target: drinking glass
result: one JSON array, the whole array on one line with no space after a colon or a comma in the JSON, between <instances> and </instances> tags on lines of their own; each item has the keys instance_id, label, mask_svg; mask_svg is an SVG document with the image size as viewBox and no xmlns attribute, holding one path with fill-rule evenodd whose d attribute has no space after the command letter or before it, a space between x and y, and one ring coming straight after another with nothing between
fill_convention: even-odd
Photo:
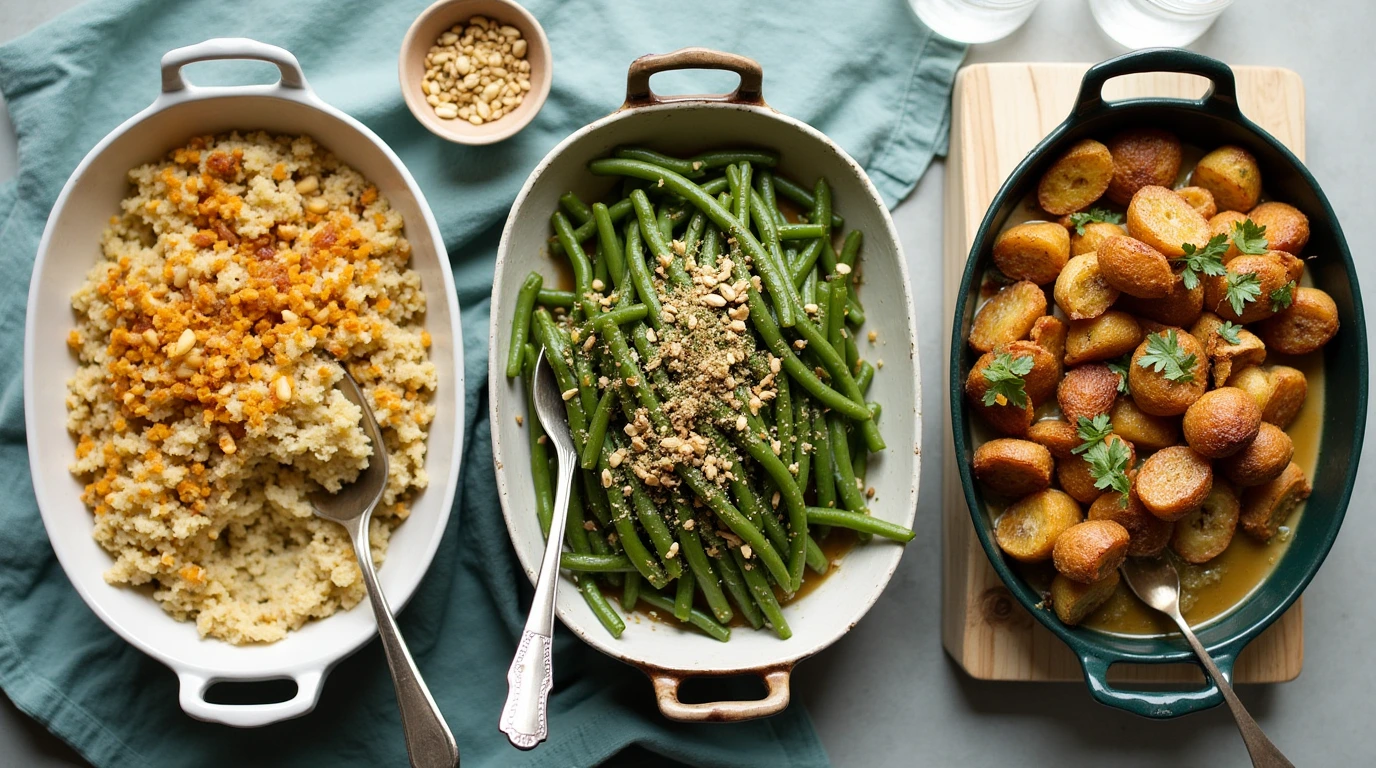
<instances>
[{"instance_id":1,"label":"drinking glass","mask_svg":"<svg viewBox=\"0 0 1376 768\"><path fill-rule=\"evenodd\" d=\"M1214 22L1222 12L1232 4L1233 0L1087 0L1092 14L1103 31L1120 44L1133 49L1158 46L1184 47L1199 38Z\"/></svg>"},{"instance_id":2,"label":"drinking glass","mask_svg":"<svg viewBox=\"0 0 1376 768\"><path fill-rule=\"evenodd\" d=\"M1022 25L1032 13L1040 0L909 0L912 7L922 21L935 32L958 42L969 43L987 43L1006 37Z\"/></svg>"}]
</instances>

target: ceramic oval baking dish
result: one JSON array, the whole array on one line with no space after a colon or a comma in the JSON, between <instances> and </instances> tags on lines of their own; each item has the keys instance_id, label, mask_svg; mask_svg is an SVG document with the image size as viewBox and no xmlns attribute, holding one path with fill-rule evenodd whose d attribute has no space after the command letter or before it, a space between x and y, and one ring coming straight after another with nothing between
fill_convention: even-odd
<instances>
[{"instance_id":1,"label":"ceramic oval baking dish","mask_svg":"<svg viewBox=\"0 0 1376 768\"><path fill-rule=\"evenodd\" d=\"M1004 221L1035 188L1043 172L1072 144L1086 137L1103 137L1128 126L1155 125L1176 133L1187 143L1210 147L1230 142L1248 149L1259 160L1268 193L1301 209L1310 219L1311 237L1307 251L1319 255L1305 265L1316 286L1331 294L1339 309L1341 330L1325 348L1325 414L1313 491L1287 552L1259 588L1233 611L1199 628L1197 635L1229 678L1239 651L1291 606L1321 565L1337 534L1352 491L1366 423L1368 368L1366 328L1355 267L1334 213L1312 175L1288 149L1242 115L1237 105L1233 72L1222 62L1181 49L1136 51L1089 68L1071 115L1023 160L998 192L978 230L965 271L953 323L949 384L954 443L965 495L980 542L1003 582L1034 617L1071 647L1080 660L1092 694L1099 702L1149 717L1168 718L1216 706L1223 697L1213 682L1198 691L1131 691L1114 689L1105 678L1113 663L1191 663L1195 657L1179 635L1134 637L1063 625L1043 604L1043 599L1012 568L993 539L990 515L970 469L974 444L963 392L964 377L976 359L965 341L975 310L980 278L992 264L991 246ZM1154 98L1105 103L1101 95L1103 84L1114 76L1155 71L1192 73L1212 80L1212 88L1201 100Z\"/></svg>"},{"instance_id":2,"label":"ceramic oval baking dish","mask_svg":"<svg viewBox=\"0 0 1376 768\"><path fill-rule=\"evenodd\" d=\"M874 459L868 480L877 490L876 516L911 526L919 493L920 387L914 325L905 261L888 212L860 166L825 135L768 107L761 98L762 71L756 61L698 48L669 54L643 57L630 66L626 104L618 111L577 131L552 150L529 177L512 208L500 243L491 311L490 361L504 360L509 341L512 310L521 281L533 269L550 276L561 273L547 249L548 223L562 193L571 189L587 200L603 199L617 181L593 176L585 167L591 159L608 156L617 145L643 145L674 154L723 147L760 146L778 150L787 173L809 182L822 174L832 184L838 212L866 236L862 257L867 328L878 331L884 366L869 395L883 405L882 429L889 448ZM670 718L684 720L739 720L780 712L789 702L789 675L795 663L835 642L860 620L885 587L902 556L902 547L879 541L854 548L819 588L784 608L794 637L782 642L769 632L737 629L726 644L666 623L632 620L619 640L610 636L589 610L574 585L565 579L559 584L558 613L564 624L600 651L637 666L653 679L660 710ZM496 475L509 534L528 577L535 578L544 544L536 519L526 436L513 417L526 413L521 383L507 380L500 365L492 364L489 375ZM761 701L687 704L677 700L678 684L687 676L755 673L765 679L769 695ZM657 97L648 87L654 72L687 68L727 69L741 75L740 87L728 96Z\"/></svg>"},{"instance_id":3,"label":"ceramic oval baking dish","mask_svg":"<svg viewBox=\"0 0 1376 768\"><path fill-rule=\"evenodd\" d=\"M272 645L238 646L199 637L194 624L171 619L144 591L108 585L101 576L113 560L92 538L92 515L80 498L82 484L68 473L75 445L66 428L65 383L77 369L64 338L75 322L69 300L99 256L100 234L128 191L128 170L160 158L192 136L244 129L311 135L370 180L403 216L413 250L412 266L420 273L428 298L426 325L433 339L431 354L439 376L426 463L431 486L417 497L410 518L395 531L379 578L395 610L406 604L434 556L448 518L457 483L463 420L463 369L459 309L442 237L420 189L395 154L363 124L324 103L308 86L297 60L286 50L247 39L215 39L167 53L162 60L162 91L153 103L102 139L78 165L55 202L39 247L27 305L24 384L27 439L34 488L51 544L72 584L95 613L124 639L173 669L179 677L181 707L193 717L237 726L258 726L305 714L315 706L324 676L332 666L367 642L377 631L367 603L308 624ZM275 84L234 87L196 87L183 81L180 69L194 61L246 58L269 62L280 68L281 80ZM292 678L298 690L291 700L272 704L234 705L208 703L202 696L212 682Z\"/></svg>"}]
</instances>

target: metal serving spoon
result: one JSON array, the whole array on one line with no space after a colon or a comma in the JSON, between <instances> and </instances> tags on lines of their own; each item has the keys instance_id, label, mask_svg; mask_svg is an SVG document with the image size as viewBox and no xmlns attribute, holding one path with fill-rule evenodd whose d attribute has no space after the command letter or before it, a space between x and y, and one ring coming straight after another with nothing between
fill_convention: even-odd
<instances>
[{"instance_id":1,"label":"metal serving spoon","mask_svg":"<svg viewBox=\"0 0 1376 768\"><path fill-rule=\"evenodd\" d=\"M1153 558L1129 558L1121 569L1131 590L1148 605L1172 618L1219 689L1231 710L1253 763L1258 768L1295 768L1292 764L1268 738L1237 697L1228 681L1185 621L1179 607L1180 582L1178 573L1173 564L1163 557Z\"/></svg>"},{"instance_id":2,"label":"metal serving spoon","mask_svg":"<svg viewBox=\"0 0 1376 768\"><path fill-rule=\"evenodd\" d=\"M541 350L533 378L533 401L538 418L548 437L555 447L558 460L557 486L552 519L531 608L517 651L507 675L509 690L501 715L499 727L513 745L521 749L532 749L548 737L547 699L552 687L552 643L558 575L568 506L576 456L562 394L552 368Z\"/></svg>"},{"instance_id":3,"label":"metal serving spoon","mask_svg":"<svg viewBox=\"0 0 1376 768\"><path fill-rule=\"evenodd\" d=\"M321 492L313 495L311 501L316 515L340 523L349 533L364 581L392 677L411 764L417 768L453 768L459 764L459 751L454 738L418 671L400 634L376 575L369 546L369 520L385 489L389 472L387 454L380 428L358 385L345 369L337 388L362 411L361 424L374 450L368 465L353 483L333 494Z\"/></svg>"}]
</instances>

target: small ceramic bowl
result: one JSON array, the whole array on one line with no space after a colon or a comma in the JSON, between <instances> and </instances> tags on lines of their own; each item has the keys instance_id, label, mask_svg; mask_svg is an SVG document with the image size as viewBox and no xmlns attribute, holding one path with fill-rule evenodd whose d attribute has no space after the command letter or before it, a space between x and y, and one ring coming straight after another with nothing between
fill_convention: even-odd
<instances>
[{"instance_id":1,"label":"small ceramic bowl","mask_svg":"<svg viewBox=\"0 0 1376 768\"><path fill-rule=\"evenodd\" d=\"M546 101L552 81L552 58L548 39L542 27L532 14L513 0L439 0L421 13L408 30L401 47L399 59L399 77L403 96L410 111L432 133L451 142L470 145L484 145L499 142L515 134L531 122ZM519 30L527 45L526 59L530 64L530 88L519 105L499 118L477 126L463 118L443 119L427 101L422 85L425 75L427 54L441 36L454 26L464 24L473 16L481 16L498 25L509 25Z\"/></svg>"}]
</instances>

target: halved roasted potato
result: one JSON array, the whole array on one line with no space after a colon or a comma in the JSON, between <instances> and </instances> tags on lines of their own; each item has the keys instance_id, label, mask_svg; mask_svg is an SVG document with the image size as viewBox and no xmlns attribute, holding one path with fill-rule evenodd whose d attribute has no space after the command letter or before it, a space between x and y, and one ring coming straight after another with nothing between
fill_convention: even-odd
<instances>
[{"instance_id":1,"label":"halved roasted potato","mask_svg":"<svg viewBox=\"0 0 1376 768\"><path fill-rule=\"evenodd\" d=\"M1304 287L1293 287L1291 305L1258 325L1258 331L1267 346L1283 354L1304 355L1319 349L1334 337L1339 329L1339 319L1337 305L1327 293L1319 289Z\"/></svg>"},{"instance_id":2,"label":"halved roasted potato","mask_svg":"<svg viewBox=\"0 0 1376 768\"><path fill-rule=\"evenodd\" d=\"M1162 520L1174 521L1200 506L1208 495L1213 483L1213 474L1210 462L1188 446L1174 446L1156 452L1147 458L1138 471L1136 487L1139 496L1148 510Z\"/></svg>"},{"instance_id":3,"label":"halved roasted potato","mask_svg":"<svg viewBox=\"0 0 1376 768\"><path fill-rule=\"evenodd\" d=\"M1120 132L1105 143L1113 159L1114 173L1106 194L1111 201L1125 206L1141 188L1152 185L1169 187L1176 182L1181 163L1181 142L1174 134L1154 128L1135 128Z\"/></svg>"},{"instance_id":4,"label":"halved roasted potato","mask_svg":"<svg viewBox=\"0 0 1376 768\"><path fill-rule=\"evenodd\" d=\"M1180 437L1180 418L1157 416L1142 411L1130 396L1120 396L1110 412L1110 418L1114 431L1145 453L1153 452L1178 444Z\"/></svg>"},{"instance_id":5,"label":"halved roasted potato","mask_svg":"<svg viewBox=\"0 0 1376 768\"><path fill-rule=\"evenodd\" d=\"M1166 256L1140 240L1126 236L1116 236L1107 239L1096 253L1099 273L1110 286L1124 293L1142 298L1157 299L1167 296L1179 279L1174 273Z\"/></svg>"},{"instance_id":6,"label":"halved roasted potato","mask_svg":"<svg viewBox=\"0 0 1376 768\"><path fill-rule=\"evenodd\" d=\"M1054 290L1054 301L1072 321L1089 319L1104 314L1119 296L1119 291L1111 285L1101 273L1097 254L1093 252L1072 257L1056 279Z\"/></svg>"},{"instance_id":7,"label":"halved roasted potato","mask_svg":"<svg viewBox=\"0 0 1376 768\"><path fill-rule=\"evenodd\" d=\"M1173 524L1156 517L1142 504L1134 489L1126 498L1120 493L1105 493L1092 503L1087 520L1108 520L1118 523L1126 529L1130 537L1127 552L1128 557L1156 556L1163 551L1171 538Z\"/></svg>"},{"instance_id":8,"label":"halved roasted potato","mask_svg":"<svg viewBox=\"0 0 1376 768\"><path fill-rule=\"evenodd\" d=\"M1207 220L1184 199L1169 188L1155 185L1144 187L1136 192L1127 208L1127 227L1130 235L1155 249L1168 258L1175 258L1184 255L1183 245L1188 243L1202 249L1210 237L1210 230Z\"/></svg>"},{"instance_id":9,"label":"halved roasted potato","mask_svg":"<svg viewBox=\"0 0 1376 768\"><path fill-rule=\"evenodd\" d=\"M1271 317L1276 311L1270 298L1273 293L1283 288L1289 281L1289 271L1279 258L1266 254L1256 255L1244 254L1228 262L1226 275L1204 277L1205 299L1205 309L1215 313L1224 319L1239 323L1251 323ZM1241 312L1237 311L1228 294L1231 287L1240 298ZM1233 286L1249 285L1250 289L1245 292Z\"/></svg>"},{"instance_id":10,"label":"halved roasted potato","mask_svg":"<svg viewBox=\"0 0 1376 768\"><path fill-rule=\"evenodd\" d=\"M1027 438L1047 448L1055 459L1069 459L1073 454L1073 450L1081 443L1075 426L1062 419L1044 419L1034 423L1027 431Z\"/></svg>"},{"instance_id":11,"label":"halved roasted potato","mask_svg":"<svg viewBox=\"0 0 1376 768\"><path fill-rule=\"evenodd\" d=\"M995 523L995 540L1003 551L1011 557L1022 562L1038 562L1051 558L1057 537L1067 529L1081 521L1083 516L1080 506L1066 493L1053 489L1048 489L1027 496L1008 507Z\"/></svg>"},{"instance_id":12,"label":"halved roasted potato","mask_svg":"<svg viewBox=\"0 0 1376 768\"><path fill-rule=\"evenodd\" d=\"M965 390L970 408L994 429L1006 435L1019 436L1024 435L1032 423L1035 411L1030 396L1020 407L1010 400L1001 404L996 401L991 404L985 404L984 398L991 385L984 373L996 359L998 355L993 351L985 353L975 364L966 378Z\"/></svg>"},{"instance_id":13,"label":"halved roasted potato","mask_svg":"<svg viewBox=\"0 0 1376 768\"><path fill-rule=\"evenodd\" d=\"M1216 462L1216 469L1237 485L1247 487L1265 484L1276 478L1290 463L1294 455L1294 443L1286 432L1273 424L1262 422L1255 438L1245 447L1234 455Z\"/></svg>"},{"instance_id":14,"label":"halved roasted potato","mask_svg":"<svg viewBox=\"0 0 1376 768\"><path fill-rule=\"evenodd\" d=\"M1108 413L1117 397L1119 378L1107 365L1096 363L1071 368L1062 379L1057 388L1057 399L1065 419L1073 425L1078 423L1080 417L1092 418L1097 415Z\"/></svg>"},{"instance_id":15,"label":"halved roasted potato","mask_svg":"<svg viewBox=\"0 0 1376 768\"><path fill-rule=\"evenodd\" d=\"M1037 319L1046 315L1047 305L1045 294L1039 286L1029 281L1020 281L1002 289L985 303L975 315L969 335L970 346L981 352L989 352L997 346L1026 338Z\"/></svg>"},{"instance_id":16,"label":"halved roasted potato","mask_svg":"<svg viewBox=\"0 0 1376 768\"><path fill-rule=\"evenodd\" d=\"M1191 329L1191 334L1203 344L1213 365L1213 377L1216 388L1224 386L1234 370L1262 363L1266 357L1266 348L1260 338L1244 328L1236 328L1235 332L1238 343L1233 343L1218 333L1224 321L1213 313L1204 313Z\"/></svg>"},{"instance_id":17,"label":"halved roasted potato","mask_svg":"<svg viewBox=\"0 0 1376 768\"><path fill-rule=\"evenodd\" d=\"M1244 149L1231 145L1225 145L1207 154L1198 162L1191 175L1191 183L1208 190L1212 195L1220 210L1249 212L1256 205L1261 193L1261 174L1256 159Z\"/></svg>"},{"instance_id":18,"label":"halved roasted potato","mask_svg":"<svg viewBox=\"0 0 1376 768\"><path fill-rule=\"evenodd\" d=\"M1204 349L1192 335L1179 328L1170 328L1154 334L1150 333L1134 352L1129 368L1129 386L1136 404L1144 412L1158 416L1172 416L1184 413L1207 389L1208 362ZM1160 343L1169 344L1171 339L1175 339L1175 347L1179 353L1177 361L1185 374L1184 378L1171 379L1172 371L1168 366L1159 372L1153 363L1143 364L1143 359L1148 357L1153 337L1161 339ZM1193 365L1186 366L1192 357Z\"/></svg>"},{"instance_id":19,"label":"halved roasted potato","mask_svg":"<svg viewBox=\"0 0 1376 768\"><path fill-rule=\"evenodd\" d=\"M1065 364L1070 365L1114 359L1133 351L1142 341L1143 333L1137 320L1127 312L1110 310L1092 319L1084 320L1072 320L1066 342Z\"/></svg>"},{"instance_id":20,"label":"halved roasted potato","mask_svg":"<svg viewBox=\"0 0 1376 768\"><path fill-rule=\"evenodd\" d=\"M1053 579L1050 589L1050 598L1051 606L1062 623L1072 626L1078 625L1105 604L1113 595L1121 580L1119 572L1115 570L1099 581L1088 584L1075 581L1059 574Z\"/></svg>"},{"instance_id":21,"label":"halved roasted potato","mask_svg":"<svg viewBox=\"0 0 1376 768\"><path fill-rule=\"evenodd\" d=\"M1225 386L1205 393L1187 409L1183 419L1183 434L1189 446L1205 458L1218 459L1233 455L1248 445L1257 435L1262 423L1262 411L1250 394L1238 388Z\"/></svg>"},{"instance_id":22,"label":"halved roasted potato","mask_svg":"<svg viewBox=\"0 0 1376 768\"><path fill-rule=\"evenodd\" d=\"M1060 319L1054 316L1048 315L1037 319L1029 335L1030 340L1047 351L1059 362L1063 360L1065 353L1065 347L1068 330L1066 324Z\"/></svg>"},{"instance_id":23,"label":"halved roasted potato","mask_svg":"<svg viewBox=\"0 0 1376 768\"><path fill-rule=\"evenodd\" d=\"M1121 296L1115 306L1140 317L1158 322L1168 326L1189 327L1198 319L1203 311L1204 301L1204 289L1202 284L1198 284L1192 289L1186 288L1182 280L1175 280L1169 293L1162 297L1149 299L1144 299L1126 294Z\"/></svg>"},{"instance_id":24,"label":"halved roasted potato","mask_svg":"<svg viewBox=\"0 0 1376 768\"><path fill-rule=\"evenodd\" d=\"M1269 248L1284 251L1300 257L1310 237L1310 228L1307 216L1292 205L1280 202L1267 202L1256 206L1246 214L1255 224L1266 227L1265 234Z\"/></svg>"},{"instance_id":25,"label":"halved roasted potato","mask_svg":"<svg viewBox=\"0 0 1376 768\"><path fill-rule=\"evenodd\" d=\"M989 440L976 448L973 458L973 470L976 477L990 492L1017 499L1050 487L1054 466L1054 462L1049 450L1040 444L1027 440L1008 438Z\"/></svg>"},{"instance_id":26,"label":"halved roasted potato","mask_svg":"<svg viewBox=\"0 0 1376 768\"><path fill-rule=\"evenodd\" d=\"M1240 388L1252 395L1262 410L1264 421L1286 429L1298 414L1307 397L1307 380L1303 372L1287 366L1270 365L1266 366L1251 366L1235 372L1229 377L1228 385Z\"/></svg>"},{"instance_id":27,"label":"halved roasted potato","mask_svg":"<svg viewBox=\"0 0 1376 768\"><path fill-rule=\"evenodd\" d=\"M1231 543L1238 524L1241 504L1236 490L1226 482L1215 480L1214 485L1200 507L1188 513L1175 523L1169 546L1186 562L1197 564L1207 562L1221 554Z\"/></svg>"},{"instance_id":28,"label":"halved roasted potato","mask_svg":"<svg viewBox=\"0 0 1376 768\"><path fill-rule=\"evenodd\" d=\"M1106 222L1089 222L1083 226L1084 234L1080 234L1074 229L1070 228L1071 248L1072 257L1078 255L1097 251L1102 242L1110 237L1126 235L1126 230L1122 225Z\"/></svg>"},{"instance_id":29,"label":"halved roasted potato","mask_svg":"<svg viewBox=\"0 0 1376 768\"><path fill-rule=\"evenodd\" d=\"M1217 214L1218 210L1214 197L1208 189L1198 186L1185 186L1174 191L1183 198L1202 216L1207 220Z\"/></svg>"},{"instance_id":30,"label":"halved roasted potato","mask_svg":"<svg viewBox=\"0 0 1376 768\"><path fill-rule=\"evenodd\" d=\"M1247 489L1244 493L1240 521L1244 530L1258 540L1265 542L1275 535L1298 504L1308 498L1311 492L1311 486L1302 469L1292 461L1276 478L1265 484Z\"/></svg>"},{"instance_id":31,"label":"halved roasted potato","mask_svg":"<svg viewBox=\"0 0 1376 768\"><path fill-rule=\"evenodd\" d=\"M1087 207L1099 199L1108 188L1114 172L1113 159L1107 147L1098 141L1086 139L1077 143L1058 159L1042 177L1038 186L1038 202L1045 211L1058 216L1075 212Z\"/></svg>"},{"instance_id":32,"label":"halved roasted potato","mask_svg":"<svg viewBox=\"0 0 1376 768\"><path fill-rule=\"evenodd\" d=\"M1087 520L1073 526L1060 534L1053 547L1053 564L1057 571L1068 578L1083 583L1093 583L1106 577L1108 573L1116 571L1126 558L1130 537L1128 531L1119 523L1109 520Z\"/></svg>"},{"instance_id":33,"label":"halved roasted potato","mask_svg":"<svg viewBox=\"0 0 1376 768\"><path fill-rule=\"evenodd\" d=\"M1028 280L1040 286L1053 282L1069 258L1070 252L1069 236L1065 228L1053 222L1029 222L1012 226L998 235L993 246L993 259L1000 272L1013 280Z\"/></svg>"}]
</instances>

